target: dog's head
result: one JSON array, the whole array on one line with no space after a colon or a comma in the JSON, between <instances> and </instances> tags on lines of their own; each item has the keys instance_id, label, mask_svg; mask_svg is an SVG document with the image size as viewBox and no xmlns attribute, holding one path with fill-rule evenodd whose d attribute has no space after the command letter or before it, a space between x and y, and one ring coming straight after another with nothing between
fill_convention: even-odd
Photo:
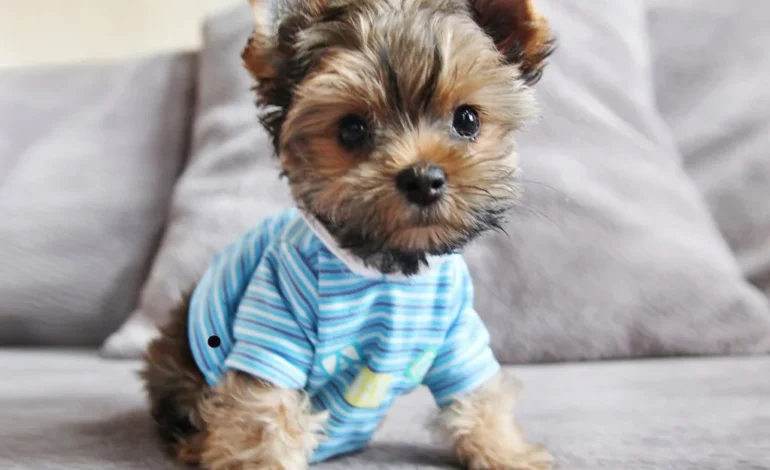
<instances>
[{"instance_id":1,"label":"dog's head","mask_svg":"<svg viewBox=\"0 0 770 470\"><path fill-rule=\"evenodd\" d=\"M282 168L298 206L321 221L341 245L382 271L414 273L427 256L454 252L482 232L499 226L502 218L515 201L517 160L513 133L536 114L531 87L538 79L554 44L546 20L535 12L531 0L251 0L257 26L243 53L245 66L257 81L258 102L263 108L263 123L272 136Z\"/></svg>"}]
</instances>

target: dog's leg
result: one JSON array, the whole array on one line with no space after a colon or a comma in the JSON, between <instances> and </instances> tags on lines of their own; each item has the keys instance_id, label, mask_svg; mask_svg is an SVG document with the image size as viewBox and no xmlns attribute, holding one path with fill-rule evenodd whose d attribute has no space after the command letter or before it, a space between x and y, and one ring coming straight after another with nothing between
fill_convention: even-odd
<instances>
[{"instance_id":1,"label":"dog's leg","mask_svg":"<svg viewBox=\"0 0 770 470\"><path fill-rule=\"evenodd\" d=\"M527 443L522 430L513 420L513 412L518 392L519 386L515 381L500 374L474 393L455 401L441 412L437 423L439 432L453 443L454 450L461 463L471 470L547 470L551 468L552 458L545 448Z\"/></svg>"},{"instance_id":2,"label":"dog's leg","mask_svg":"<svg viewBox=\"0 0 770 470\"><path fill-rule=\"evenodd\" d=\"M204 440L201 466L208 470L301 470L307 468L309 458L318 444L326 416L311 413L309 399L303 391L275 388L264 382L241 373L231 372L221 384L214 389L212 394L201 401L199 409L201 417L205 423L207 432Z\"/></svg>"}]
</instances>

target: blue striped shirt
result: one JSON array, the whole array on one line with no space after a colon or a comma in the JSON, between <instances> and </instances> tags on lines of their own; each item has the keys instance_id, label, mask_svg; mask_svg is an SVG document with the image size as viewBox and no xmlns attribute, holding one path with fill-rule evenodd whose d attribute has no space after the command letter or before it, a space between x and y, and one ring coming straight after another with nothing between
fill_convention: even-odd
<instances>
[{"instance_id":1,"label":"blue striped shirt","mask_svg":"<svg viewBox=\"0 0 770 470\"><path fill-rule=\"evenodd\" d=\"M194 292L190 305L189 338L194 359L209 384L217 384L229 369L247 373L281 387L306 390L316 411L329 411L325 439L312 457L314 463L334 456L360 450L368 444L395 397L409 392L421 385L428 386L439 406L448 405L453 397L469 393L500 370L490 348L488 332L473 308L473 288L467 268L460 254L441 258L430 270L411 277L393 277L355 269L325 233L294 208L271 217L217 255ZM215 335L220 343L208 342Z\"/></svg>"}]
</instances>

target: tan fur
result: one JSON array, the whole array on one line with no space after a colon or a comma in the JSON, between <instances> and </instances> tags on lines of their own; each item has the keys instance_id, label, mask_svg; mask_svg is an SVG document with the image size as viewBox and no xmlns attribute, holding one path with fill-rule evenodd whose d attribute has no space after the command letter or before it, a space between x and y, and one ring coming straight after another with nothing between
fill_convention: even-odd
<instances>
[{"instance_id":1,"label":"tan fur","mask_svg":"<svg viewBox=\"0 0 770 470\"><path fill-rule=\"evenodd\" d=\"M308 396L301 391L276 388L243 374L231 372L211 396L203 400L200 405L200 413L208 429L201 461L204 468L212 470L250 469L301 470L307 468L309 457L318 444L326 418L326 414L316 415L311 413Z\"/></svg>"},{"instance_id":2,"label":"tan fur","mask_svg":"<svg viewBox=\"0 0 770 470\"><path fill-rule=\"evenodd\" d=\"M512 379L500 374L479 390L467 397L459 399L442 411L434 426L444 440L452 443L458 459L470 470L547 470L551 468L552 458L544 448L527 443L520 427L515 423L513 413L520 385Z\"/></svg>"}]
</instances>

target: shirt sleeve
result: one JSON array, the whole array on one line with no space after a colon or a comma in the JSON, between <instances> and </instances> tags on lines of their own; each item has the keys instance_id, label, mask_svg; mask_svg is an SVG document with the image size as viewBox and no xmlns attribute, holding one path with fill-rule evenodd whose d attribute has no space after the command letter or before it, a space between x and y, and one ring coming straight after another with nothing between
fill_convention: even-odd
<instances>
[{"instance_id":1,"label":"shirt sleeve","mask_svg":"<svg viewBox=\"0 0 770 470\"><path fill-rule=\"evenodd\" d=\"M454 398L471 393L500 371L500 366L491 350L489 333L473 306L473 285L464 263L461 270L459 288L458 311L457 316L422 383L429 388L438 406L443 407L449 405Z\"/></svg>"},{"instance_id":2,"label":"shirt sleeve","mask_svg":"<svg viewBox=\"0 0 770 470\"><path fill-rule=\"evenodd\" d=\"M233 326L234 345L225 363L226 368L241 371L269 382L278 387L299 389L305 387L314 357L317 280L313 266L295 247L281 243L270 248L254 274L240 302Z\"/></svg>"},{"instance_id":3,"label":"shirt sleeve","mask_svg":"<svg viewBox=\"0 0 770 470\"><path fill-rule=\"evenodd\" d=\"M191 352L206 381L211 385L218 383L225 373L225 362L233 343L231 323L239 302L259 263L267 246L265 242L265 233L272 223L266 220L263 224L247 232L240 238L215 255L203 276L196 286L190 300L188 330ZM209 343L212 338L217 338L219 345L213 348Z\"/></svg>"}]
</instances>

